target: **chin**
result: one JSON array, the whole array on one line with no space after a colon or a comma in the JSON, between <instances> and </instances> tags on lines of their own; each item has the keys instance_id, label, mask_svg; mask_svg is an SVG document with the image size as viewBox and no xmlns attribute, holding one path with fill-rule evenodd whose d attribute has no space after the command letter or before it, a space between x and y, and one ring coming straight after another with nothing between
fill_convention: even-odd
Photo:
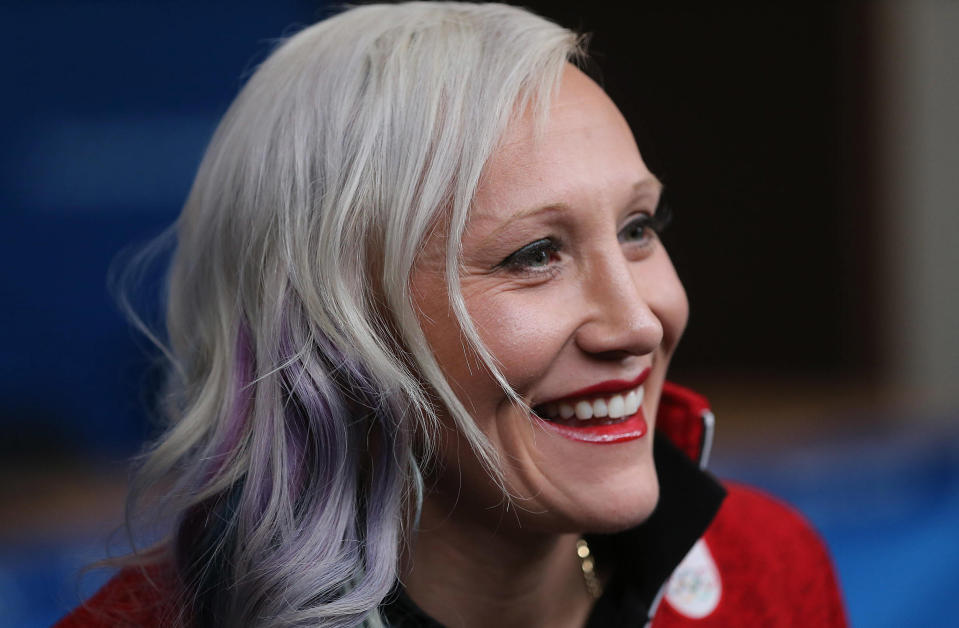
<instances>
[{"instance_id":1,"label":"chin","mask_svg":"<svg viewBox=\"0 0 959 628\"><path fill-rule=\"evenodd\" d=\"M646 521L654 511L659 499L659 484L654 470L650 470L649 477L636 483L627 490L623 490L616 496L612 496L581 526L581 531L596 533L617 533L634 527Z\"/></svg>"},{"instance_id":2,"label":"chin","mask_svg":"<svg viewBox=\"0 0 959 628\"><path fill-rule=\"evenodd\" d=\"M604 479L594 479L576 483L569 482L555 485L560 491L561 497L555 500L538 499L529 501L526 511L531 516L520 526L555 533L616 533L636 526L648 519L655 509L659 498L659 483L652 460L648 459L638 464L610 473L608 468Z\"/></svg>"}]
</instances>

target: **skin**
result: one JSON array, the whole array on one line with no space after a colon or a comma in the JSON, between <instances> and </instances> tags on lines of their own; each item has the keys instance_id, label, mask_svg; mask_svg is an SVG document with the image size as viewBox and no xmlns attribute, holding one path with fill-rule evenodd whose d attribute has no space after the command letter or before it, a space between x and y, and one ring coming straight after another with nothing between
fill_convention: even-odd
<instances>
[{"instance_id":1,"label":"skin","mask_svg":"<svg viewBox=\"0 0 959 628\"><path fill-rule=\"evenodd\" d=\"M426 243L412 275L414 302L431 348L452 387L502 457L507 487L515 499L507 501L451 424L441 435L438 462L429 482L410 570L404 577L410 595L428 613L449 626L582 626L591 608L573 546L583 532L614 532L639 524L651 514L659 495L652 454L652 431L667 365L687 321L688 302L665 249L642 220L655 212L662 187L643 162L626 121L606 94L580 71L568 65L544 132L537 137L530 112L517 116L487 166L463 238L462 293L470 315L508 382L531 407L600 382L632 379L649 366L643 409L650 431L644 438L616 444L581 443L547 430L508 397L474 357L464 354L465 343L449 306L443 271L444 237L434 235ZM544 239L560 244L533 246Z\"/></svg>"}]
</instances>

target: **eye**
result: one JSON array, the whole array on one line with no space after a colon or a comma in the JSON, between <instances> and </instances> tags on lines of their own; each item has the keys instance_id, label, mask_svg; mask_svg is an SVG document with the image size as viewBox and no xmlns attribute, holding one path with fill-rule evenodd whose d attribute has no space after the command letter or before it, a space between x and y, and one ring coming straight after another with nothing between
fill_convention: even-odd
<instances>
[{"instance_id":1,"label":"eye","mask_svg":"<svg viewBox=\"0 0 959 628\"><path fill-rule=\"evenodd\" d=\"M663 195L661 195L654 214L641 213L634 216L619 232L619 238L621 242L628 243L633 242L641 244L647 244L654 234L658 235L662 233L671 221L672 215L670 208L666 203Z\"/></svg>"},{"instance_id":2,"label":"eye","mask_svg":"<svg viewBox=\"0 0 959 628\"><path fill-rule=\"evenodd\" d=\"M648 214L639 214L631 219L627 224L619 233L619 241L626 243L637 243L644 244L652 237L653 217Z\"/></svg>"},{"instance_id":3,"label":"eye","mask_svg":"<svg viewBox=\"0 0 959 628\"><path fill-rule=\"evenodd\" d=\"M528 244L506 257L497 267L504 268L515 271L537 271L548 268L551 264L557 261L560 248L559 243L550 238L544 238Z\"/></svg>"}]
</instances>

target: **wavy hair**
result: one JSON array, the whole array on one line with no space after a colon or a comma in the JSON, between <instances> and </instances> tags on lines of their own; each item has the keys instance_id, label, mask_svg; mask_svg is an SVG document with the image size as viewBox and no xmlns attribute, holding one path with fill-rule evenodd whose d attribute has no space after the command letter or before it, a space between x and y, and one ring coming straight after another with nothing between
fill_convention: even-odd
<instances>
[{"instance_id":1,"label":"wavy hair","mask_svg":"<svg viewBox=\"0 0 959 628\"><path fill-rule=\"evenodd\" d=\"M422 490L422 466L428 463L442 407L502 487L498 456L449 386L426 341L411 300L410 277L420 244L435 229L446 230L446 277L452 306L471 350L513 396L469 318L459 287L460 240L483 168L515 113L532 106L543 121L566 63L582 55L579 36L521 9L498 4L414 3L355 7L307 28L282 42L249 79L217 128L175 229L176 246L167 281L165 351L168 375L162 410L167 429L145 453L131 499L132 510L146 491L162 487L162 509L173 516L172 537L167 542L185 600L182 622L200 626L330 626L381 625L378 607L396 583L403 548L413 540Z\"/></svg>"}]
</instances>

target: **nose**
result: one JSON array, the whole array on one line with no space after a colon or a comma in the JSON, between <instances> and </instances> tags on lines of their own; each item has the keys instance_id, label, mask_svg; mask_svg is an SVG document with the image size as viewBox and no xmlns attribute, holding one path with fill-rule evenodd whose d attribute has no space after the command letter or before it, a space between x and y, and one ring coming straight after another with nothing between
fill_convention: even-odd
<instances>
[{"instance_id":1,"label":"nose","mask_svg":"<svg viewBox=\"0 0 959 628\"><path fill-rule=\"evenodd\" d=\"M583 297L586 302L586 316L576 331L575 340L580 349L600 359L618 359L651 353L663 340L663 325L651 307L641 280L641 268L623 257L617 247L617 252L594 259L590 269L583 278Z\"/></svg>"}]
</instances>

